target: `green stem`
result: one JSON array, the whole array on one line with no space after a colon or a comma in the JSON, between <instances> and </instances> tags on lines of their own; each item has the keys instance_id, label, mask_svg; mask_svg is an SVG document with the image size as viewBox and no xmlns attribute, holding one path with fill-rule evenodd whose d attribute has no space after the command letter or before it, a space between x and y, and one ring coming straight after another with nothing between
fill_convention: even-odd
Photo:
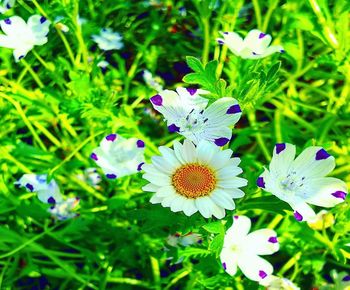
<instances>
[{"instance_id":1,"label":"green stem","mask_svg":"<svg viewBox=\"0 0 350 290\"><path fill-rule=\"evenodd\" d=\"M22 58L21 62L24 66L29 72L32 76L34 80L41 89L44 88L44 85L37 74L36 73L27 62L23 59Z\"/></svg>"},{"instance_id":2,"label":"green stem","mask_svg":"<svg viewBox=\"0 0 350 290\"><path fill-rule=\"evenodd\" d=\"M257 24L258 29L261 29L262 23L261 10L259 5L259 1L257 0L252 0L255 12L255 13Z\"/></svg>"},{"instance_id":3,"label":"green stem","mask_svg":"<svg viewBox=\"0 0 350 290\"><path fill-rule=\"evenodd\" d=\"M207 64L209 56L210 40L210 34L209 19L206 17L202 19L204 37L203 46L202 58L202 62L205 66Z\"/></svg>"}]
</instances>

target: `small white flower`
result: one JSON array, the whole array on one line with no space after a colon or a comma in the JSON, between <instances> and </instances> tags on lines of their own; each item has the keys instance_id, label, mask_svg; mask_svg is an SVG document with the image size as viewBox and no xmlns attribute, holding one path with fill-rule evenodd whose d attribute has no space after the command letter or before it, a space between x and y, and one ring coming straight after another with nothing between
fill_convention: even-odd
<instances>
[{"instance_id":1,"label":"small white flower","mask_svg":"<svg viewBox=\"0 0 350 290\"><path fill-rule=\"evenodd\" d=\"M242 169L237 165L241 162L239 158L230 158L233 152L229 149L223 151L212 143L204 140L200 141L196 148L190 140L185 140L183 144L176 141L174 143L174 150L163 146L159 147L162 156L152 156L152 164L145 164L142 169L146 172L142 177L151 183L142 188L146 191L155 192L150 201L153 204L160 203L164 207L169 207L174 212L183 211L188 217L199 211L205 218L209 218L213 215L219 219L225 217L225 209L232 210L236 207L233 198L240 198L244 196L244 192L238 188L247 185L247 180L236 176L242 173Z\"/></svg>"},{"instance_id":2,"label":"small white flower","mask_svg":"<svg viewBox=\"0 0 350 290\"><path fill-rule=\"evenodd\" d=\"M100 49L105 50L118 50L122 48L123 47L122 36L118 33L109 28L105 28L101 30L99 35L92 35L93 40L97 43Z\"/></svg>"},{"instance_id":3,"label":"small white flower","mask_svg":"<svg viewBox=\"0 0 350 290\"><path fill-rule=\"evenodd\" d=\"M296 150L295 145L284 143L280 144L276 144L268 171L266 168L264 172L257 180L257 185L266 191L271 193L289 204L294 211L295 218L299 221L307 221L315 217L315 212L308 204L329 208L334 206L344 201L347 194L347 186L342 180L331 177L324 177L334 169L336 160L321 147L313 146L306 148L294 161Z\"/></svg>"},{"instance_id":4,"label":"small white flower","mask_svg":"<svg viewBox=\"0 0 350 290\"><path fill-rule=\"evenodd\" d=\"M219 146L223 146L228 143L232 136L232 130L228 127L234 125L239 119L241 115L241 111L240 107L235 99L226 97L216 101L207 108L208 100L200 96L200 94L209 93L206 91L193 89L177 88L176 92L169 90L165 90L154 96L150 100L155 110L162 113L167 122L169 131L179 133L196 144L201 140L207 140L213 142Z\"/></svg>"},{"instance_id":5,"label":"small white flower","mask_svg":"<svg viewBox=\"0 0 350 290\"><path fill-rule=\"evenodd\" d=\"M0 25L5 35L0 35L0 47L4 47L9 48L14 50L13 54L16 62L25 57L28 52L36 45L44 45L47 41L47 35L49 31L49 27L50 23L46 18L39 15L34 15L29 18L27 24L20 16L14 16L4 20L0 21Z\"/></svg>"},{"instance_id":6,"label":"small white flower","mask_svg":"<svg viewBox=\"0 0 350 290\"><path fill-rule=\"evenodd\" d=\"M108 62L104 60L100 61L97 63L97 66L103 69L105 69L110 65L109 62Z\"/></svg>"},{"instance_id":7,"label":"small white flower","mask_svg":"<svg viewBox=\"0 0 350 290\"><path fill-rule=\"evenodd\" d=\"M100 146L94 149L91 158L101 167L107 178L113 179L136 173L141 170L144 163L144 152L145 144L142 140L135 138L126 139L114 133L108 135L100 142Z\"/></svg>"},{"instance_id":8,"label":"small white flower","mask_svg":"<svg viewBox=\"0 0 350 290\"><path fill-rule=\"evenodd\" d=\"M84 174L78 174L77 177L81 180L88 183L89 184L96 188L99 186L97 186L101 181L101 177L99 173L97 172L96 168L88 168L84 170Z\"/></svg>"},{"instance_id":9,"label":"small white flower","mask_svg":"<svg viewBox=\"0 0 350 290\"><path fill-rule=\"evenodd\" d=\"M322 230L330 227L334 224L335 220L334 215L326 210L321 210L314 218L310 218L307 222L310 228L314 229L315 230Z\"/></svg>"},{"instance_id":10,"label":"small white flower","mask_svg":"<svg viewBox=\"0 0 350 290\"><path fill-rule=\"evenodd\" d=\"M3 14L13 7L15 3L15 0L0 0L0 14Z\"/></svg>"},{"instance_id":11,"label":"small white flower","mask_svg":"<svg viewBox=\"0 0 350 290\"><path fill-rule=\"evenodd\" d=\"M233 224L227 231L224 240L224 244L220 256L222 265L226 272L232 276L236 274L238 267L248 279L255 281L260 281L266 279L273 271L273 266L266 260L260 257L260 255L271 255L279 250L279 244L277 240L276 232L270 229L260 229L249 234L248 234L251 227L251 222L249 218L245 216L235 216L233 220Z\"/></svg>"},{"instance_id":12,"label":"small white flower","mask_svg":"<svg viewBox=\"0 0 350 290\"><path fill-rule=\"evenodd\" d=\"M76 208L80 201L80 199L76 197L72 198L69 198L56 203L49 209L49 211L53 217L57 218L59 220L64 220L73 218L77 216L78 214L72 210Z\"/></svg>"},{"instance_id":13,"label":"small white flower","mask_svg":"<svg viewBox=\"0 0 350 290\"><path fill-rule=\"evenodd\" d=\"M21 187L25 187L28 191L32 192L36 192L40 201L44 203L49 203L53 204L59 202L63 199L58 186L55 180L53 179L47 184L47 175L45 174L40 175L32 174L24 174L15 184Z\"/></svg>"},{"instance_id":14,"label":"small white flower","mask_svg":"<svg viewBox=\"0 0 350 290\"><path fill-rule=\"evenodd\" d=\"M153 77L151 72L147 70L144 70L143 73L143 78L146 84L154 89L159 92L160 91L164 90L163 89L162 85Z\"/></svg>"},{"instance_id":15,"label":"small white flower","mask_svg":"<svg viewBox=\"0 0 350 290\"><path fill-rule=\"evenodd\" d=\"M181 235L177 233L173 235L169 235L167 239L167 242L170 246L177 247L180 245L186 247L195 244L199 243L198 244L202 242L202 237L200 234L189 232L191 233L189 233L185 235Z\"/></svg>"},{"instance_id":16,"label":"small white flower","mask_svg":"<svg viewBox=\"0 0 350 290\"><path fill-rule=\"evenodd\" d=\"M256 59L265 57L274 53L279 52L283 53L284 51L282 46L269 46L272 40L271 36L255 29L250 31L244 40L235 32L221 32L223 38L218 38L217 40L219 44L226 44L231 51L235 54L245 59Z\"/></svg>"},{"instance_id":17,"label":"small white flower","mask_svg":"<svg viewBox=\"0 0 350 290\"><path fill-rule=\"evenodd\" d=\"M270 275L261 281L260 284L266 287L267 290L300 290L300 288L298 287L289 280L285 278L281 278L273 275Z\"/></svg>"}]
</instances>

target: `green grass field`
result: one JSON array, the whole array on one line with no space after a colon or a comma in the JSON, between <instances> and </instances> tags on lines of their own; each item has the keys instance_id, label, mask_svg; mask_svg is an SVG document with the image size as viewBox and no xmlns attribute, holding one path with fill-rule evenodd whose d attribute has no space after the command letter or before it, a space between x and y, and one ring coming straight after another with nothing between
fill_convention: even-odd
<instances>
[{"instance_id":1,"label":"green grass field","mask_svg":"<svg viewBox=\"0 0 350 290\"><path fill-rule=\"evenodd\" d=\"M268 289L337 290L350 289L350 207L345 184L350 185L350 33L349 2L344 0L268 1L219 0L163 1L22 0L12 1L0 1L0 202L0 289L153 289L157 290L194 289ZM208 204L200 207L197 199L214 195L212 189L220 187L220 175L209 168L221 155L217 145L233 151L233 156L241 159L239 177L247 180L247 186L237 185L246 195L234 198L235 209L230 209L232 198L226 203L221 198L216 214L211 215ZM165 168L171 159L160 146L175 148L177 159L185 158L177 142L189 144L198 152L202 141L195 142L181 130L194 130L201 121L203 133L216 121L215 140L204 141L202 157L211 161L193 173L184 165L174 173L153 173L152 164L155 156L165 156L158 163ZM275 286L264 284L270 273L248 254L262 246L259 239L228 246L227 241L239 242L238 233L225 238L227 230L238 226L238 215L251 218L251 231L269 228L269 246L276 246L276 233L280 250L272 250L262 257L273 266L273 275L290 280L278 280ZM202 96L209 107L216 102L236 100L220 120L218 110L205 119L206 109L201 111L183 100L171 110L181 108L189 114L171 120L160 110L178 97L175 93L168 100L163 90L174 90L179 87L192 88L185 93L190 97L198 97L198 89L207 90ZM291 150L286 143L295 145L297 156L308 147L319 146L316 155L305 155L300 162L304 172L292 179L281 171L291 160L284 156ZM195 214L186 212L185 204L159 198L153 193L169 179L179 197L197 206ZM236 32L243 38L253 29L259 29L258 37L246 44L237 40L230 42L222 32ZM238 263L238 270L230 275L226 260L222 258L223 248L228 247L230 263ZM306 213L313 209L317 213L328 210L315 224L306 219ZM270 179L262 172L280 156L275 172ZM271 35L275 52L265 56L267 34ZM220 135L225 122L236 114L242 114L225 129L228 135ZM317 193L325 200L312 202L309 196ZM227 183L233 184L237 174L229 174ZM298 188L304 188L297 201L293 199ZM120 137L131 140L133 148L122 142ZM149 183L153 184L150 191L141 189ZM20 178L26 174L34 174L29 180ZM248 275L256 268L256 280ZM323 171L309 179L307 174ZM311 208L301 201L308 199ZM43 181L35 178L46 175ZM33 15L40 15L27 21Z\"/></svg>"}]
</instances>

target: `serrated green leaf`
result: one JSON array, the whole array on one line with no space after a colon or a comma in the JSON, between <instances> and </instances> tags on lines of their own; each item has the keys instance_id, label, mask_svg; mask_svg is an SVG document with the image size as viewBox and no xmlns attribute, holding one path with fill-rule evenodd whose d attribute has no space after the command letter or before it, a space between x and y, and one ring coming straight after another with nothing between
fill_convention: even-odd
<instances>
[{"instance_id":1,"label":"serrated green leaf","mask_svg":"<svg viewBox=\"0 0 350 290\"><path fill-rule=\"evenodd\" d=\"M216 221L218 222L214 222L204 225L203 228L207 231L211 233L223 233L225 232L225 228L221 221Z\"/></svg>"}]
</instances>

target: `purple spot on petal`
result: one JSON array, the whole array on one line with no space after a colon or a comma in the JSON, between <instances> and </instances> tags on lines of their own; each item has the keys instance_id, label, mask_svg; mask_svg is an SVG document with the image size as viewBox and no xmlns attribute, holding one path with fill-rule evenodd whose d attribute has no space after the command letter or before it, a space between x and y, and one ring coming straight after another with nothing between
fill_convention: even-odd
<instances>
[{"instance_id":1,"label":"purple spot on petal","mask_svg":"<svg viewBox=\"0 0 350 290\"><path fill-rule=\"evenodd\" d=\"M111 142L115 141L116 137L117 139L117 134L111 134L105 137L107 141L111 141Z\"/></svg>"},{"instance_id":2,"label":"purple spot on petal","mask_svg":"<svg viewBox=\"0 0 350 290\"><path fill-rule=\"evenodd\" d=\"M260 270L259 273L260 278L263 279L266 277L267 277L266 271L265 273L263 270Z\"/></svg>"},{"instance_id":3,"label":"purple spot on petal","mask_svg":"<svg viewBox=\"0 0 350 290\"><path fill-rule=\"evenodd\" d=\"M56 202L55 200L52 196L48 198L47 202L51 204L57 203Z\"/></svg>"},{"instance_id":4,"label":"purple spot on petal","mask_svg":"<svg viewBox=\"0 0 350 290\"><path fill-rule=\"evenodd\" d=\"M49 208L52 210L55 208L55 205L54 205Z\"/></svg>"},{"instance_id":5,"label":"purple spot on petal","mask_svg":"<svg viewBox=\"0 0 350 290\"><path fill-rule=\"evenodd\" d=\"M145 146L145 145L144 141L140 140L137 140L136 144L138 148L144 148Z\"/></svg>"},{"instance_id":6,"label":"purple spot on petal","mask_svg":"<svg viewBox=\"0 0 350 290\"><path fill-rule=\"evenodd\" d=\"M40 18L40 23L43 24L47 19L43 16Z\"/></svg>"},{"instance_id":7,"label":"purple spot on petal","mask_svg":"<svg viewBox=\"0 0 350 290\"><path fill-rule=\"evenodd\" d=\"M335 198L339 198L345 200L347 193L346 193L342 191L337 191L333 193L332 192L332 196L337 197Z\"/></svg>"},{"instance_id":8,"label":"purple spot on petal","mask_svg":"<svg viewBox=\"0 0 350 290\"><path fill-rule=\"evenodd\" d=\"M230 141L228 138L222 137L223 138L219 138L215 139L214 143L218 146L220 146L220 147L225 145L226 144Z\"/></svg>"},{"instance_id":9,"label":"purple spot on petal","mask_svg":"<svg viewBox=\"0 0 350 290\"><path fill-rule=\"evenodd\" d=\"M259 39L261 39L265 37L267 35L264 33L260 33L259 35Z\"/></svg>"},{"instance_id":10,"label":"purple spot on petal","mask_svg":"<svg viewBox=\"0 0 350 290\"><path fill-rule=\"evenodd\" d=\"M347 275L341 280L345 282L346 282L350 281L350 276L348 275Z\"/></svg>"},{"instance_id":11,"label":"purple spot on petal","mask_svg":"<svg viewBox=\"0 0 350 290\"><path fill-rule=\"evenodd\" d=\"M218 44L222 45L223 43L224 45L224 41L220 40L217 40Z\"/></svg>"},{"instance_id":12,"label":"purple spot on petal","mask_svg":"<svg viewBox=\"0 0 350 290\"><path fill-rule=\"evenodd\" d=\"M295 211L294 214L295 219L298 221L302 221L303 219L303 217L299 212Z\"/></svg>"},{"instance_id":13,"label":"purple spot on petal","mask_svg":"<svg viewBox=\"0 0 350 290\"><path fill-rule=\"evenodd\" d=\"M329 153L328 155L328 152L322 148L323 149L320 149L316 154L316 155L315 159L317 160L321 160L326 159L331 156L330 155Z\"/></svg>"},{"instance_id":14,"label":"purple spot on petal","mask_svg":"<svg viewBox=\"0 0 350 290\"><path fill-rule=\"evenodd\" d=\"M222 262L222 265L225 271L227 268L225 261L223 264Z\"/></svg>"},{"instance_id":15,"label":"purple spot on petal","mask_svg":"<svg viewBox=\"0 0 350 290\"><path fill-rule=\"evenodd\" d=\"M9 24L11 24L11 20L9 18L4 20L5 24L11 25Z\"/></svg>"},{"instance_id":16,"label":"purple spot on petal","mask_svg":"<svg viewBox=\"0 0 350 290\"><path fill-rule=\"evenodd\" d=\"M240 106L237 104L230 106L226 112L226 114L233 114L242 112Z\"/></svg>"},{"instance_id":17,"label":"purple spot on petal","mask_svg":"<svg viewBox=\"0 0 350 290\"><path fill-rule=\"evenodd\" d=\"M161 96L161 95L158 94L150 98L150 100L154 105L158 106L162 106L163 100Z\"/></svg>"},{"instance_id":18,"label":"purple spot on petal","mask_svg":"<svg viewBox=\"0 0 350 290\"><path fill-rule=\"evenodd\" d=\"M34 189L34 188L32 184L27 183L25 186L25 187L31 191L32 193Z\"/></svg>"},{"instance_id":19,"label":"purple spot on petal","mask_svg":"<svg viewBox=\"0 0 350 290\"><path fill-rule=\"evenodd\" d=\"M268 240L268 242L273 243L278 243L277 237L270 237Z\"/></svg>"},{"instance_id":20,"label":"purple spot on petal","mask_svg":"<svg viewBox=\"0 0 350 290\"><path fill-rule=\"evenodd\" d=\"M179 132L180 130L181 129L174 124L172 124L168 126L168 129L170 133Z\"/></svg>"},{"instance_id":21,"label":"purple spot on petal","mask_svg":"<svg viewBox=\"0 0 350 290\"><path fill-rule=\"evenodd\" d=\"M253 52L251 53L254 55L259 55L257 53Z\"/></svg>"},{"instance_id":22,"label":"purple spot on petal","mask_svg":"<svg viewBox=\"0 0 350 290\"><path fill-rule=\"evenodd\" d=\"M257 180L257 186L261 188L265 188L265 183L263 177L259 177Z\"/></svg>"},{"instance_id":23,"label":"purple spot on petal","mask_svg":"<svg viewBox=\"0 0 350 290\"><path fill-rule=\"evenodd\" d=\"M98 159L97 155L94 153L93 152L90 156L93 160L97 161Z\"/></svg>"},{"instance_id":24,"label":"purple spot on petal","mask_svg":"<svg viewBox=\"0 0 350 290\"><path fill-rule=\"evenodd\" d=\"M285 53L285 50L281 49L280 52L281 53Z\"/></svg>"},{"instance_id":25,"label":"purple spot on petal","mask_svg":"<svg viewBox=\"0 0 350 290\"><path fill-rule=\"evenodd\" d=\"M141 171L142 169L143 164L145 164L145 162L143 162L139 164L137 168L137 171Z\"/></svg>"},{"instance_id":26,"label":"purple spot on petal","mask_svg":"<svg viewBox=\"0 0 350 290\"><path fill-rule=\"evenodd\" d=\"M25 55L21 55L21 57L20 55L18 59L21 60L24 56Z\"/></svg>"},{"instance_id":27,"label":"purple spot on petal","mask_svg":"<svg viewBox=\"0 0 350 290\"><path fill-rule=\"evenodd\" d=\"M114 174L106 174L106 177L109 179L115 179L117 176Z\"/></svg>"},{"instance_id":28,"label":"purple spot on petal","mask_svg":"<svg viewBox=\"0 0 350 290\"><path fill-rule=\"evenodd\" d=\"M285 150L286 146L286 144L284 143L278 143L280 144L276 144L276 153L278 154L284 150Z\"/></svg>"},{"instance_id":29,"label":"purple spot on petal","mask_svg":"<svg viewBox=\"0 0 350 290\"><path fill-rule=\"evenodd\" d=\"M238 220L239 218L240 217L236 215L235 214L234 219Z\"/></svg>"},{"instance_id":30,"label":"purple spot on petal","mask_svg":"<svg viewBox=\"0 0 350 290\"><path fill-rule=\"evenodd\" d=\"M228 35L230 33L226 32L223 32L223 34Z\"/></svg>"},{"instance_id":31,"label":"purple spot on petal","mask_svg":"<svg viewBox=\"0 0 350 290\"><path fill-rule=\"evenodd\" d=\"M186 88L186 89L190 94L191 96L195 94L196 94L197 90L196 88Z\"/></svg>"}]
</instances>

